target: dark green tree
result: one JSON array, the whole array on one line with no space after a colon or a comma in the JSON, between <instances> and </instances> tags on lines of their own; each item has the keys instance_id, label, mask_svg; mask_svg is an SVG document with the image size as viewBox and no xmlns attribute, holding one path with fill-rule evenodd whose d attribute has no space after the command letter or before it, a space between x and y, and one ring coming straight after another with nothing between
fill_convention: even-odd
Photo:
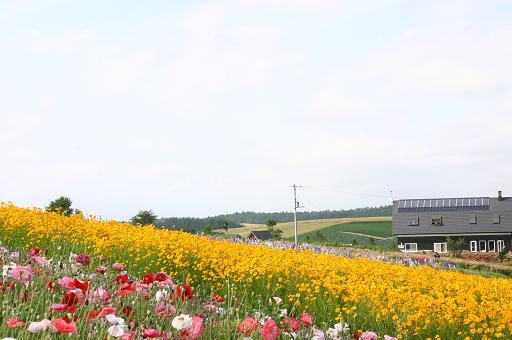
<instances>
[{"instance_id":1,"label":"dark green tree","mask_svg":"<svg viewBox=\"0 0 512 340\"><path fill-rule=\"evenodd\" d=\"M222 222L222 226L226 233L227 235L229 228L229 221L225 220L227 221Z\"/></svg>"},{"instance_id":2,"label":"dark green tree","mask_svg":"<svg viewBox=\"0 0 512 340\"><path fill-rule=\"evenodd\" d=\"M140 210L137 215L133 216L131 219L131 223L135 225L146 225L155 224L156 221L158 217L152 210Z\"/></svg>"},{"instance_id":3,"label":"dark green tree","mask_svg":"<svg viewBox=\"0 0 512 340\"><path fill-rule=\"evenodd\" d=\"M267 227L270 229L271 229L276 226L277 222L273 219L268 219L266 223Z\"/></svg>"},{"instance_id":4,"label":"dark green tree","mask_svg":"<svg viewBox=\"0 0 512 340\"><path fill-rule=\"evenodd\" d=\"M72 203L71 199L67 197L61 196L55 200L50 202L48 206L44 209L48 212L55 212L60 213L66 216L69 216L73 214Z\"/></svg>"}]
</instances>

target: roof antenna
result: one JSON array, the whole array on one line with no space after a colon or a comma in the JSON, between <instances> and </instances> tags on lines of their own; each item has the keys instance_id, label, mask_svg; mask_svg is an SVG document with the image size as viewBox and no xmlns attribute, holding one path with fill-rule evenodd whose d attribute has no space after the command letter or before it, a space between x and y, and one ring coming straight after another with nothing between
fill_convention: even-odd
<instances>
[{"instance_id":1,"label":"roof antenna","mask_svg":"<svg viewBox=\"0 0 512 340\"><path fill-rule=\"evenodd\" d=\"M394 202L393 195L393 190L390 190L390 200L392 204Z\"/></svg>"}]
</instances>

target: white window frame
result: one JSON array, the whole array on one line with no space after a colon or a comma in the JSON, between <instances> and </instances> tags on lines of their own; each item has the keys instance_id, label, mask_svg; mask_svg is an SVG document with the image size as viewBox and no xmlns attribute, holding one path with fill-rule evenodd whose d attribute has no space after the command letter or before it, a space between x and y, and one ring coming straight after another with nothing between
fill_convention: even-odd
<instances>
[{"instance_id":1,"label":"white window frame","mask_svg":"<svg viewBox=\"0 0 512 340\"><path fill-rule=\"evenodd\" d=\"M470 241L470 251L473 252L477 252L478 250L478 242L474 240L475 241Z\"/></svg>"},{"instance_id":2,"label":"white window frame","mask_svg":"<svg viewBox=\"0 0 512 340\"><path fill-rule=\"evenodd\" d=\"M489 240L488 243L488 248L487 248L489 252L495 252L496 250L496 244L495 240ZM491 246L492 243L492 248Z\"/></svg>"},{"instance_id":3,"label":"white window frame","mask_svg":"<svg viewBox=\"0 0 512 340\"><path fill-rule=\"evenodd\" d=\"M446 242L442 242L440 243L434 243L434 252L441 253L447 253L447 244ZM444 252L443 249L443 244L444 246Z\"/></svg>"},{"instance_id":4,"label":"white window frame","mask_svg":"<svg viewBox=\"0 0 512 340\"><path fill-rule=\"evenodd\" d=\"M478 248L479 252L487 252L487 242L484 240L479 240L478 243ZM482 246L481 248L482 243L484 245L484 249L482 251Z\"/></svg>"},{"instance_id":5,"label":"white window frame","mask_svg":"<svg viewBox=\"0 0 512 340\"><path fill-rule=\"evenodd\" d=\"M419 251L417 249L417 243L404 243L404 252L415 252ZM412 245L414 245L414 249L411 249ZM409 250L408 248L409 245Z\"/></svg>"},{"instance_id":6,"label":"white window frame","mask_svg":"<svg viewBox=\"0 0 512 340\"><path fill-rule=\"evenodd\" d=\"M504 240L498 240L497 243L497 250L498 252L502 251L505 247L505 244Z\"/></svg>"}]
</instances>

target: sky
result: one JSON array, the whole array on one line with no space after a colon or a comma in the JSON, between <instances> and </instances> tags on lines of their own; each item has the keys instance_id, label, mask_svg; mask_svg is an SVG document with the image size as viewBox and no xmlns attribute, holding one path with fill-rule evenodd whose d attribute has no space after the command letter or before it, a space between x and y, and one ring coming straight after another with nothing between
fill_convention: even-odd
<instances>
[{"instance_id":1,"label":"sky","mask_svg":"<svg viewBox=\"0 0 512 340\"><path fill-rule=\"evenodd\" d=\"M512 195L512 1L312 0L124 1L0 0L0 201L12 201L19 206L42 206L62 195L72 198L74 207L105 218L128 219L141 209L151 209L160 216L205 216L238 211L280 211L293 210L293 184L304 186L297 193L304 210L342 209L389 204L392 190L394 199L475 196L494 196L501 187L505 196Z\"/></svg>"}]
</instances>

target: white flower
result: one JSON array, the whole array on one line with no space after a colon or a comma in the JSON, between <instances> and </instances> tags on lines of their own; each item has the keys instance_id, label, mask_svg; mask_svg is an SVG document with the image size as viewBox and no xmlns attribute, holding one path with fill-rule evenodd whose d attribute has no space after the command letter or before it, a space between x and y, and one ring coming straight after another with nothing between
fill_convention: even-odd
<instances>
[{"instance_id":1,"label":"white flower","mask_svg":"<svg viewBox=\"0 0 512 340\"><path fill-rule=\"evenodd\" d=\"M314 335L311 339L312 340L323 340L325 339L325 335L324 334L321 330L315 328L313 329Z\"/></svg>"},{"instance_id":2,"label":"white flower","mask_svg":"<svg viewBox=\"0 0 512 340\"><path fill-rule=\"evenodd\" d=\"M348 324L344 323L338 323L334 325L334 327L337 331L342 333L346 333L350 331L350 326Z\"/></svg>"},{"instance_id":3,"label":"white flower","mask_svg":"<svg viewBox=\"0 0 512 340\"><path fill-rule=\"evenodd\" d=\"M162 302L160 301L167 300L169 297L169 291L165 289L161 289L163 290L158 290L155 295L155 299L157 303Z\"/></svg>"},{"instance_id":4,"label":"white flower","mask_svg":"<svg viewBox=\"0 0 512 340\"><path fill-rule=\"evenodd\" d=\"M69 258L69 262L74 263L76 262L76 257L79 255L72 253L70 253Z\"/></svg>"},{"instance_id":5,"label":"white flower","mask_svg":"<svg viewBox=\"0 0 512 340\"><path fill-rule=\"evenodd\" d=\"M105 318L112 326L108 328L107 333L112 336L115 337L120 337L124 335L127 330L124 319L117 317L113 314L109 314L105 316Z\"/></svg>"},{"instance_id":6,"label":"white flower","mask_svg":"<svg viewBox=\"0 0 512 340\"><path fill-rule=\"evenodd\" d=\"M29 326L28 327L28 331L32 333L36 333L41 332L46 330L50 327L51 323L51 321L47 319L44 319L38 322L31 322Z\"/></svg>"},{"instance_id":7,"label":"white flower","mask_svg":"<svg viewBox=\"0 0 512 340\"><path fill-rule=\"evenodd\" d=\"M180 315L175 317L172 321L172 325L175 329L179 331L190 328L192 327L193 321L191 317L188 315L182 314Z\"/></svg>"},{"instance_id":8,"label":"white flower","mask_svg":"<svg viewBox=\"0 0 512 340\"><path fill-rule=\"evenodd\" d=\"M220 307L216 307L216 313L220 315L224 315L225 313L225 312L224 308Z\"/></svg>"},{"instance_id":9,"label":"white flower","mask_svg":"<svg viewBox=\"0 0 512 340\"><path fill-rule=\"evenodd\" d=\"M278 297L273 297L273 301L274 300L276 304L280 304L282 303L282 299Z\"/></svg>"},{"instance_id":10,"label":"white flower","mask_svg":"<svg viewBox=\"0 0 512 340\"><path fill-rule=\"evenodd\" d=\"M253 313L255 314L254 315L255 319L260 320L263 316L263 314L261 312L257 311Z\"/></svg>"},{"instance_id":11,"label":"white flower","mask_svg":"<svg viewBox=\"0 0 512 340\"><path fill-rule=\"evenodd\" d=\"M283 318L288 316L287 311L287 309L281 309L279 310L280 314L280 317L284 317Z\"/></svg>"},{"instance_id":12,"label":"white flower","mask_svg":"<svg viewBox=\"0 0 512 340\"><path fill-rule=\"evenodd\" d=\"M4 279L7 278L12 277L12 272L14 268L16 268L17 265L16 264L11 262L10 265L4 265L3 268L3 272L2 274Z\"/></svg>"},{"instance_id":13,"label":"white flower","mask_svg":"<svg viewBox=\"0 0 512 340\"><path fill-rule=\"evenodd\" d=\"M339 334L339 331L333 328L329 328L325 333L326 334L328 338L333 339L337 339Z\"/></svg>"}]
</instances>

